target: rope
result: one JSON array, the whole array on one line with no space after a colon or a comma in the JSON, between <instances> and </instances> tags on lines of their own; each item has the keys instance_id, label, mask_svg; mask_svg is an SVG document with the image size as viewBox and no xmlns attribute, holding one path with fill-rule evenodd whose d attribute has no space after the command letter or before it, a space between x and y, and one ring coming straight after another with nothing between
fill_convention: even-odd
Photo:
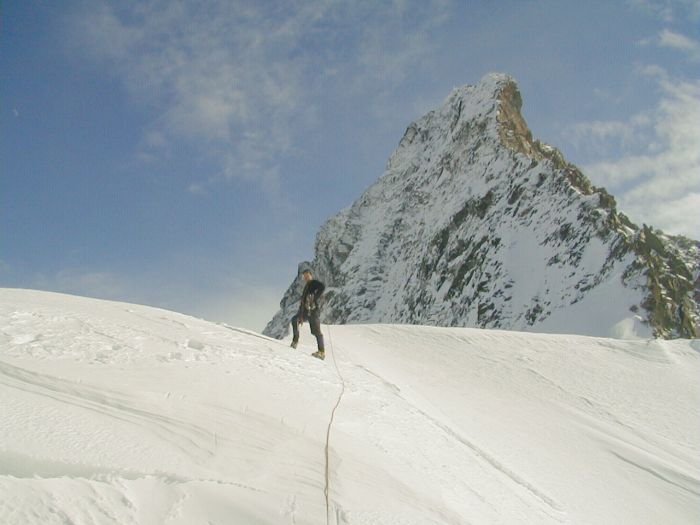
<instances>
[{"instance_id":1,"label":"rope","mask_svg":"<svg viewBox=\"0 0 700 525\"><path fill-rule=\"evenodd\" d=\"M336 359L330 329L327 325L327 330L329 337L329 344L333 358L334 365L339 378L341 381L341 390L335 405L332 411L329 423L327 429L325 448L325 486L324 491L326 506L326 511L327 525L331 524L330 517L331 506L330 503L330 453L329 455L331 429L333 424L336 411L340 403L345 391L345 382L339 369Z\"/></svg>"}]
</instances>

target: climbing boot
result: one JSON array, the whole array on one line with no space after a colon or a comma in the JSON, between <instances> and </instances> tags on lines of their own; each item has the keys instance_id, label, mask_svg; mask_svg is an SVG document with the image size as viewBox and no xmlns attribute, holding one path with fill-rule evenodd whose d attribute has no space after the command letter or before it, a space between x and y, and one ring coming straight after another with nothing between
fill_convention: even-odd
<instances>
[{"instance_id":1,"label":"climbing boot","mask_svg":"<svg viewBox=\"0 0 700 525\"><path fill-rule=\"evenodd\" d=\"M325 351L323 350L318 350L318 351L312 354L312 356L322 360L326 359L325 358Z\"/></svg>"},{"instance_id":2,"label":"climbing boot","mask_svg":"<svg viewBox=\"0 0 700 525\"><path fill-rule=\"evenodd\" d=\"M298 344L298 341L294 340L291 343L290 347L296 349Z\"/></svg>"}]
</instances>

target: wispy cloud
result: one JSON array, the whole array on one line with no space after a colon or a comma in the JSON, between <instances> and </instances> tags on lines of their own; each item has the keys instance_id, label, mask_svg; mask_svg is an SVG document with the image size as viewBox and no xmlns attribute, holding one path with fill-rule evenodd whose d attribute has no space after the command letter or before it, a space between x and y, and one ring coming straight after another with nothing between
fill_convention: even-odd
<instances>
[{"instance_id":1,"label":"wispy cloud","mask_svg":"<svg viewBox=\"0 0 700 525\"><path fill-rule=\"evenodd\" d=\"M154 116L142 141L141 157L149 161L172 148L172 142L183 141L220 165L220 178L272 179L279 175L281 161L300 147L298 136L316 122L320 99L332 96L323 90L331 86L337 98L352 92L385 93L398 89L408 73L425 63L431 49L426 40L427 32L444 21L452 3L446 0L427 2L397 0L391 3L358 2L350 3L334 0L314 0L285 2L156 0L137 2L86 2L84 10L71 16L69 26L76 41L91 56L108 65L134 99L150 108ZM385 27L404 23L411 23L398 39L390 40Z\"/></svg>"},{"instance_id":2,"label":"wispy cloud","mask_svg":"<svg viewBox=\"0 0 700 525\"><path fill-rule=\"evenodd\" d=\"M617 151L630 148L639 143L644 132L650 128L652 123L649 114L638 114L628 121L599 121L583 122L575 124L566 129L564 133L568 141L578 148L585 147L591 147L600 152L609 151Z\"/></svg>"},{"instance_id":3,"label":"wispy cloud","mask_svg":"<svg viewBox=\"0 0 700 525\"><path fill-rule=\"evenodd\" d=\"M628 5L637 10L646 13L652 18L666 22L672 22L679 19L686 19L694 22L700 18L700 4L695 0L627 0Z\"/></svg>"},{"instance_id":4,"label":"wispy cloud","mask_svg":"<svg viewBox=\"0 0 700 525\"><path fill-rule=\"evenodd\" d=\"M664 68L655 64L637 67L640 75L653 79L658 86L661 95L656 106L623 121L600 121L579 123L569 128L565 136L574 146L588 149L607 159L584 167L595 183L604 185L615 194L623 210L634 220L646 222L674 234L684 234L700 240L700 215L696 212L700 207L700 79L675 77ZM634 0L629 3L635 7L657 15L668 23L679 18L697 20L700 15L700 2L674 2L650 0ZM700 42L675 31L665 28L654 37L637 42L641 45L661 47L679 52L685 61L700 62Z\"/></svg>"},{"instance_id":5,"label":"wispy cloud","mask_svg":"<svg viewBox=\"0 0 700 525\"><path fill-rule=\"evenodd\" d=\"M666 29L661 32L659 39L659 45L663 47L668 47L677 49L690 54L694 59L698 59L700 48L700 42L679 33Z\"/></svg>"},{"instance_id":6,"label":"wispy cloud","mask_svg":"<svg viewBox=\"0 0 700 525\"><path fill-rule=\"evenodd\" d=\"M658 106L649 112L638 115L626 122L596 123L578 124L572 133L580 140L585 140L586 133L594 144L604 138L620 144L645 145L644 151L640 153L627 153L611 160L590 164L584 168L594 181L607 187L618 199L622 209L634 219L644 218L644 221L673 233L679 233L700 239L700 216L697 212L700 207L700 81L682 80L670 77L665 70L657 66L648 66L642 72L655 77L662 93ZM622 147L621 151L630 151Z\"/></svg>"},{"instance_id":7,"label":"wispy cloud","mask_svg":"<svg viewBox=\"0 0 700 525\"><path fill-rule=\"evenodd\" d=\"M302 28L289 28L289 18L275 21L272 15L253 4L245 5L225 1L193 2L153 0L139 3L93 4L84 12L74 16L73 25L92 55L106 62L134 98L149 106L155 115L151 130L144 133L144 151L157 156L170 141L185 141L198 147L204 155L237 156L237 172L227 171L228 176L254 177L256 172L265 168L264 164L274 162L275 154L289 150L291 142L290 131L298 109L307 103L299 72L303 67L304 58L295 53ZM257 156L253 142L265 143L267 154ZM318 9L323 10L323 2L315 2Z\"/></svg>"},{"instance_id":8,"label":"wispy cloud","mask_svg":"<svg viewBox=\"0 0 700 525\"><path fill-rule=\"evenodd\" d=\"M644 46L655 45L660 47L673 49L684 53L687 59L693 62L700 62L700 41L669 29L663 29L659 34L654 37L641 40L639 44Z\"/></svg>"},{"instance_id":9,"label":"wispy cloud","mask_svg":"<svg viewBox=\"0 0 700 525\"><path fill-rule=\"evenodd\" d=\"M206 189L201 185L199 184L193 183L188 186L188 192L194 195L206 195L207 193Z\"/></svg>"}]
</instances>

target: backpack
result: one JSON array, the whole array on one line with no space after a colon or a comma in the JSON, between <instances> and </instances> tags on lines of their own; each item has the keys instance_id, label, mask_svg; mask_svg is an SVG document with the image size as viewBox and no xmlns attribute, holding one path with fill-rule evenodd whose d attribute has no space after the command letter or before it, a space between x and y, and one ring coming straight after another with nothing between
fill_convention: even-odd
<instances>
[{"instance_id":1,"label":"backpack","mask_svg":"<svg viewBox=\"0 0 700 525\"><path fill-rule=\"evenodd\" d=\"M325 286L321 281L313 280L309 282L307 293L305 300L304 308L310 311L316 310L316 309L320 310L323 305L325 298L323 294Z\"/></svg>"}]
</instances>

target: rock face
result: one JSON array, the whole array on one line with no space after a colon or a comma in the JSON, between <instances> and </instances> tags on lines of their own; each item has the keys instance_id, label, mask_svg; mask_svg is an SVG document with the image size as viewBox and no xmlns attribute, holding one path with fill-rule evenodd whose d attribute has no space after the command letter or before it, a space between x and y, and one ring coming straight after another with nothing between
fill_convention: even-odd
<instances>
[{"instance_id":1,"label":"rock face","mask_svg":"<svg viewBox=\"0 0 700 525\"><path fill-rule=\"evenodd\" d=\"M700 242L669 236L647 226L637 227L616 209L615 199L603 189L595 186L557 150L534 139L520 112L522 102L516 83L506 75L490 74L476 85L456 88L441 107L410 125L390 159L385 172L359 199L326 222L317 234L314 261L300 263L299 270L309 266L327 286L324 323L401 323L569 333L619 337L652 336L665 337L699 337ZM280 302L281 309L264 329L267 335L283 337L297 308L303 282L298 275Z\"/></svg>"}]
</instances>

